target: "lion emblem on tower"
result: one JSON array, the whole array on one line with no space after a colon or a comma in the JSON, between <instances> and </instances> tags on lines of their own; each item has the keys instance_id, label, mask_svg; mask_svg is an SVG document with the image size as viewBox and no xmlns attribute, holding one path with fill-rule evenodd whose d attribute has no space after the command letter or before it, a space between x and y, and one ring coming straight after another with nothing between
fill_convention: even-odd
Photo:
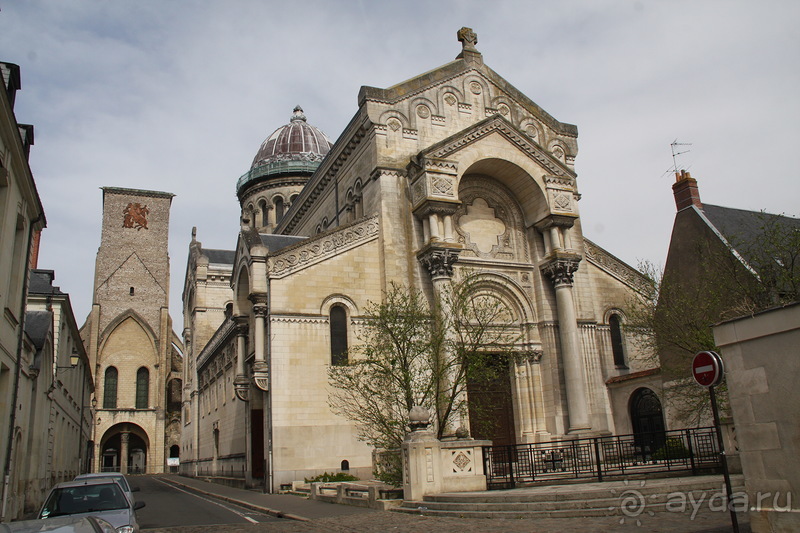
<instances>
[{"instance_id":1,"label":"lion emblem on tower","mask_svg":"<svg viewBox=\"0 0 800 533\"><path fill-rule=\"evenodd\" d=\"M143 228L148 230L147 221L147 216L150 211L146 205L143 206L139 203L130 202L125 208L123 212L124 216L123 224L123 228L135 228L137 231Z\"/></svg>"}]
</instances>

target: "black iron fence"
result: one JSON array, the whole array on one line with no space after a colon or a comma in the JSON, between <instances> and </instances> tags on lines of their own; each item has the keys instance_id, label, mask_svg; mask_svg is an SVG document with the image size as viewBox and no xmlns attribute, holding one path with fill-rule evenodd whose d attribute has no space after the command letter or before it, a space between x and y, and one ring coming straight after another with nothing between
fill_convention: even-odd
<instances>
[{"instance_id":1,"label":"black iron fence","mask_svg":"<svg viewBox=\"0 0 800 533\"><path fill-rule=\"evenodd\" d=\"M565 479L595 479L601 482L607 477L675 471L689 471L693 474L721 467L715 429L711 427L678 430L567 440L539 443L483 447L484 464L488 489L508 489L523 484Z\"/></svg>"}]
</instances>

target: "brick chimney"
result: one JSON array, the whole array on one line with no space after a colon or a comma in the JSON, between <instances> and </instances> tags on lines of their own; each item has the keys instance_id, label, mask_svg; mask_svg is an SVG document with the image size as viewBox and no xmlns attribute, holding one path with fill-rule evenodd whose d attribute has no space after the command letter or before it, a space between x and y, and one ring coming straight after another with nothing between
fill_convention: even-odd
<instances>
[{"instance_id":1,"label":"brick chimney","mask_svg":"<svg viewBox=\"0 0 800 533\"><path fill-rule=\"evenodd\" d=\"M39 252L41 237L41 230L37 230L34 234L32 239L30 255L29 267L32 269L38 269L38 260Z\"/></svg>"},{"instance_id":2,"label":"brick chimney","mask_svg":"<svg viewBox=\"0 0 800 533\"><path fill-rule=\"evenodd\" d=\"M696 180L692 178L689 172L683 170L675 173L676 181L672 187L677 210L680 211L685 208L694 205L700 209L703 207L700 198L699 191Z\"/></svg>"}]
</instances>

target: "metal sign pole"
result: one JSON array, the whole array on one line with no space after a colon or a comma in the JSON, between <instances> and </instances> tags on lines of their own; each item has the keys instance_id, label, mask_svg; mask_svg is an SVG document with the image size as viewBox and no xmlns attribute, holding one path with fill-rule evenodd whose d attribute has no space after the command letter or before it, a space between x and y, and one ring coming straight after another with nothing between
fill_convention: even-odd
<instances>
[{"instance_id":1,"label":"metal sign pole","mask_svg":"<svg viewBox=\"0 0 800 533\"><path fill-rule=\"evenodd\" d=\"M732 500L732 488L726 455L724 450L724 446L717 405L715 390L715 386L708 387L709 392L715 428L717 436L724 479L727 495L727 504L731 517L732 529L734 533L739 533L738 521Z\"/></svg>"}]
</instances>

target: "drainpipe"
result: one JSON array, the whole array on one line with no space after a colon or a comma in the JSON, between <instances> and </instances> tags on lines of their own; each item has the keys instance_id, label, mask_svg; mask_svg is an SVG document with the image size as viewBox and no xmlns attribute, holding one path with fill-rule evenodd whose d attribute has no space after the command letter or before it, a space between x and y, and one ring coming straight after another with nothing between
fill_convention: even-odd
<instances>
[{"instance_id":1,"label":"drainpipe","mask_svg":"<svg viewBox=\"0 0 800 533\"><path fill-rule=\"evenodd\" d=\"M17 405L20 381L25 320L25 313L27 306L27 298L30 273L29 263L31 247L35 225L43 219L43 211L40 212L36 219L29 223L27 250L25 265L25 275L23 279L23 286L20 310L19 332L15 368L15 377L9 425L7 451L4 463L3 494L2 499L2 511L0 511L0 520L5 521L6 516L8 496L15 431Z\"/></svg>"},{"instance_id":2,"label":"drainpipe","mask_svg":"<svg viewBox=\"0 0 800 533\"><path fill-rule=\"evenodd\" d=\"M269 273L268 271L266 280L267 290L267 306L268 314L265 321L265 334L266 338L265 349L266 351L265 356L267 364L268 374L268 384L266 416L267 427L268 465L268 472L264 472L268 479L268 489L270 494L274 494L274 484L273 447L272 401L273 394L272 383L271 348L271 291Z\"/></svg>"}]
</instances>

